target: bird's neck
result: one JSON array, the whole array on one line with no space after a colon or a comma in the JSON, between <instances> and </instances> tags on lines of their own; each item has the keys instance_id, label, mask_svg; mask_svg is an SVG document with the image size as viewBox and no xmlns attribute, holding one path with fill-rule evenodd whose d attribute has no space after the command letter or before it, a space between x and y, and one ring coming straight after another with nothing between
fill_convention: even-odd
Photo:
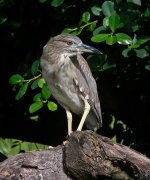
<instances>
[{"instance_id":1,"label":"bird's neck","mask_svg":"<svg viewBox=\"0 0 150 180\"><path fill-rule=\"evenodd\" d=\"M69 58L69 54L65 53L64 53L60 54L60 56L58 62L61 68L67 66L68 66L68 65L71 61L70 56Z\"/></svg>"},{"instance_id":2,"label":"bird's neck","mask_svg":"<svg viewBox=\"0 0 150 180\"><path fill-rule=\"evenodd\" d=\"M57 55L53 56L53 54L50 55L48 61L47 59L43 59L41 63L41 65L45 70L51 74L52 73L55 71L55 72L66 71L66 68L67 70L71 62L71 60L67 53L57 53Z\"/></svg>"}]
</instances>

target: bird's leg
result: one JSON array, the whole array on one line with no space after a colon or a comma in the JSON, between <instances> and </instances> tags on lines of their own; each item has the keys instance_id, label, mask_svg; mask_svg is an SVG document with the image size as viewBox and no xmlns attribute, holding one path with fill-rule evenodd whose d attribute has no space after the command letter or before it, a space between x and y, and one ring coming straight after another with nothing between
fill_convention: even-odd
<instances>
[{"instance_id":1,"label":"bird's leg","mask_svg":"<svg viewBox=\"0 0 150 180\"><path fill-rule=\"evenodd\" d=\"M72 116L71 112L67 109L66 108L66 112L68 123L68 134L69 136L72 132Z\"/></svg>"},{"instance_id":2,"label":"bird's leg","mask_svg":"<svg viewBox=\"0 0 150 180\"><path fill-rule=\"evenodd\" d=\"M87 100L82 98L84 102L85 106L84 108L84 112L78 127L77 130L77 131L81 131L87 116L90 110L90 106Z\"/></svg>"}]
</instances>

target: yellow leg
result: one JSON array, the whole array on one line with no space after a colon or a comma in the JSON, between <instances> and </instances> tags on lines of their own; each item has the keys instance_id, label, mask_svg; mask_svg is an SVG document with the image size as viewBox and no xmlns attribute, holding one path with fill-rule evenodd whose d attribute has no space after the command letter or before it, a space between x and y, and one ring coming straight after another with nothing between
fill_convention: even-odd
<instances>
[{"instance_id":1,"label":"yellow leg","mask_svg":"<svg viewBox=\"0 0 150 180\"><path fill-rule=\"evenodd\" d=\"M86 119L87 115L88 115L90 110L90 106L87 100L86 99L82 99L84 100L85 107L84 108L84 112L78 127L77 130L78 131L82 131L82 128Z\"/></svg>"},{"instance_id":2,"label":"yellow leg","mask_svg":"<svg viewBox=\"0 0 150 180\"><path fill-rule=\"evenodd\" d=\"M69 136L72 132L72 115L70 111L66 109L66 113L68 122L68 134Z\"/></svg>"}]
</instances>

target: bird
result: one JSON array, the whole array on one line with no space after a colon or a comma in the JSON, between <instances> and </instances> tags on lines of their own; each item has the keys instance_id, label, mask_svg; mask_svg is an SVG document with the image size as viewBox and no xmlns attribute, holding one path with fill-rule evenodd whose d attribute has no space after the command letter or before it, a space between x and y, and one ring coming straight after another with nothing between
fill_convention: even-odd
<instances>
[{"instance_id":1,"label":"bird","mask_svg":"<svg viewBox=\"0 0 150 180\"><path fill-rule=\"evenodd\" d=\"M51 38L43 48L40 65L41 65L42 75L47 85L53 96L61 106L65 109L68 123L68 136L73 132L72 129L73 113L79 116L81 119L77 128L77 131L82 131L84 122L88 130L97 131L102 125L102 116L100 102L98 95L97 86L96 82L93 76L89 66L87 62L82 55L84 53L94 53L99 55L103 53L95 48L91 46L84 44L79 37L74 35L68 34L64 34L62 33Z\"/></svg>"}]
</instances>

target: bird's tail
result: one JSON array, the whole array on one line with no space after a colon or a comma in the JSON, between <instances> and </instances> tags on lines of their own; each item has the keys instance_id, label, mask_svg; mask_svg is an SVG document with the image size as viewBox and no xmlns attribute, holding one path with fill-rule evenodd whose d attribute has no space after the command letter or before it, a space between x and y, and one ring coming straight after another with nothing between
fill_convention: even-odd
<instances>
[{"instance_id":1,"label":"bird's tail","mask_svg":"<svg viewBox=\"0 0 150 180\"><path fill-rule=\"evenodd\" d=\"M87 117L85 123L86 127L91 130L96 131L102 126L101 121L102 120L98 120L94 113L90 112Z\"/></svg>"}]
</instances>

